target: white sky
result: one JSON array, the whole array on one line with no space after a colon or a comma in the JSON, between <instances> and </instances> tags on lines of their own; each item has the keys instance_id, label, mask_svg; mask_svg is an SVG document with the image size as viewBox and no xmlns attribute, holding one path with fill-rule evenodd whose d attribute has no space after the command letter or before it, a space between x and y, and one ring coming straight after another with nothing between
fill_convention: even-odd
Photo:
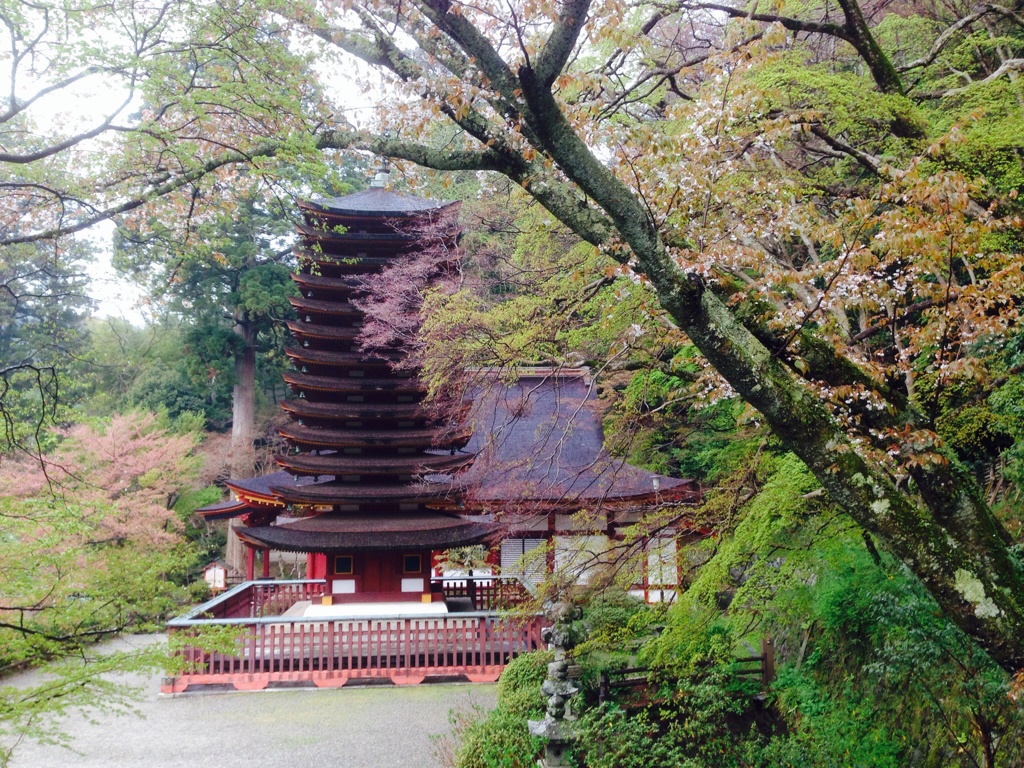
<instances>
[{"instance_id":1,"label":"white sky","mask_svg":"<svg viewBox=\"0 0 1024 768\"><path fill-rule=\"evenodd\" d=\"M146 293L134 283L121 277L111 264L114 226L112 222L104 222L91 228L85 235L97 247L97 259L86 270L90 277L89 293L96 304L94 316L101 318L113 317L122 318L140 327L146 323ZM331 61L325 61L319 74L326 91L336 103L343 106L341 113L351 124L362 127L371 123L376 104L374 92L365 93L355 84L357 79L371 82L377 78L369 67L358 62L347 54L338 51ZM109 88L102 96L92 92L87 100L88 108L75 108L76 117L91 119L117 108L125 96ZM61 111L67 118L66 101Z\"/></svg>"}]
</instances>

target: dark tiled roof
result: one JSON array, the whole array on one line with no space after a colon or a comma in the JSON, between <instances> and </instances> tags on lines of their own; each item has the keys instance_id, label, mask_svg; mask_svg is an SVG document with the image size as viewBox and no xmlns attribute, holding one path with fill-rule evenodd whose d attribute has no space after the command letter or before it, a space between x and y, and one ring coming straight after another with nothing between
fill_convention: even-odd
<instances>
[{"instance_id":1,"label":"dark tiled roof","mask_svg":"<svg viewBox=\"0 0 1024 768\"><path fill-rule=\"evenodd\" d=\"M390 362L396 361L401 358L398 354L384 353L376 353L372 355L356 352L343 352L295 347L286 347L285 351L286 355L293 359L316 364L355 367L375 367L388 366Z\"/></svg>"},{"instance_id":2,"label":"dark tiled roof","mask_svg":"<svg viewBox=\"0 0 1024 768\"><path fill-rule=\"evenodd\" d=\"M241 516L255 510L242 501L232 500L225 500L212 505L197 508L195 512L208 520L220 520L229 519Z\"/></svg>"},{"instance_id":3,"label":"dark tiled roof","mask_svg":"<svg viewBox=\"0 0 1024 768\"><path fill-rule=\"evenodd\" d=\"M312 201L309 206L340 214L382 216L403 216L423 212L437 210L456 204L451 201L439 201L400 193L385 189L372 187L363 191L345 196Z\"/></svg>"},{"instance_id":4,"label":"dark tiled roof","mask_svg":"<svg viewBox=\"0 0 1024 768\"><path fill-rule=\"evenodd\" d=\"M328 242L340 247L346 244L360 243L368 245L384 246L395 244L401 246L415 243L415 235L392 231L388 232L336 232L318 227L299 224L295 226L297 231L304 238L320 241L325 241L325 247Z\"/></svg>"},{"instance_id":5,"label":"dark tiled roof","mask_svg":"<svg viewBox=\"0 0 1024 768\"><path fill-rule=\"evenodd\" d=\"M330 301L311 299L300 297L289 297L288 299L297 312L302 313L353 316L361 317L363 312L351 304L343 301Z\"/></svg>"},{"instance_id":6,"label":"dark tiled roof","mask_svg":"<svg viewBox=\"0 0 1024 768\"><path fill-rule=\"evenodd\" d=\"M362 330L362 326L338 326L304 322L286 321L286 325L296 338L317 338L338 341L352 341L360 336Z\"/></svg>"},{"instance_id":7,"label":"dark tiled roof","mask_svg":"<svg viewBox=\"0 0 1024 768\"><path fill-rule=\"evenodd\" d=\"M462 468L473 460L473 454L412 454L392 456L352 455L341 453L331 453L324 455L292 454L277 456L275 460L281 466L297 473L310 474L361 475L420 475L434 473L451 472Z\"/></svg>"},{"instance_id":8,"label":"dark tiled roof","mask_svg":"<svg viewBox=\"0 0 1024 768\"><path fill-rule=\"evenodd\" d=\"M460 489L452 482L425 482L402 484L375 484L363 482L328 482L335 480L333 475L320 475L321 485L294 483L288 474L288 483L274 484L270 489L271 493L287 502L321 505L334 504L367 503L439 502L447 500L455 501Z\"/></svg>"},{"instance_id":9,"label":"dark tiled roof","mask_svg":"<svg viewBox=\"0 0 1024 768\"><path fill-rule=\"evenodd\" d=\"M318 389L349 394L364 394L370 392L384 392L395 394L422 395L426 391L421 382L414 377L397 378L337 377L310 375L286 372L283 377L287 383L298 388Z\"/></svg>"},{"instance_id":10,"label":"dark tiled roof","mask_svg":"<svg viewBox=\"0 0 1024 768\"><path fill-rule=\"evenodd\" d=\"M333 278L305 273L293 273L291 276L292 280L307 290L311 289L346 294L363 288L362 280L354 277Z\"/></svg>"},{"instance_id":11,"label":"dark tiled roof","mask_svg":"<svg viewBox=\"0 0 1024 768\"><path fill-rule=\"evenodd\" d=\"M503 500L589 502L654 496L654 478L659 477L660 493L677 495L697 487L692 481L663 477L628 464L605 451L596 395L588 377L582 371L546 375L524 375L514 384L506 386L497 383L476 395L472 427L475 432L465 450L479 454L472 467L460 477L460 483L466 486L470 501L494 502Z\"/></svg>"},{"instance_id":12,"label":"dark tiled roof","mask_svg":"<svg viewBox=\"0 0 1024 768\"><path fill-rule=\"evenodd\" d=\"M309 486L328 482L334 479L332 475L315 480L311 477L301 477L296 481L291 473L282 470L255 477L238 480L233 479L225 483L230 487L246 492L262 496L274 496L270 486Z\"/></svg>"},{"instance_id":13,"label":"dark tiled roof","mask_svg":"<svg viewBox=\"0 0 1024 768\"><path fill-rule=\"evenodd\" d=\"M498 529L494 523L469 520L437 513L428 515L411 514L345 515L322 515L285 524L236 529L243 538L278 550L297 551L338 552L358 549L375 550L406 549L446 549L480 542L493 534Z\"/></svg>"},{"instance_id":14,"label":"dark tiled roof","mask_svg":"<svg viewBox=\"0 0 1024 768\"><path fill-rule=\"evenodd\" d=\"M313 428L296 424L292 424L278 429L282 436L297 443L335 448L370 446L406 447L423 448L433 447L448 448L452 443L457 448L464 446L469 438L468 430L453 430L442 427L415 429L387 430L373 430Z\"/></svg>"},{"instance_id":15,"label":"dark tiled roof","mask_svg":"<svg viewBox=\"0 0 1024 768\"><path fill-rule=\"evenodd\" d=\"M381 403L319 402L300 399L293 399L282 402L282 408L290 414L304 418L379 420L401 419L406 420L427 419L432 417L432 413L419 403Z\"/></svg>"}]
</instances>

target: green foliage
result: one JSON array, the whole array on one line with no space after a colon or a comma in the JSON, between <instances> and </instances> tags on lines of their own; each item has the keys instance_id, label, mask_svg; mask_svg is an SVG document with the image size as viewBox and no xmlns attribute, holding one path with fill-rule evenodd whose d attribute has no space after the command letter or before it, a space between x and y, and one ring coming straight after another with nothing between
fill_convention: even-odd
<instances>
[{"instance_id":1,"label":"green foliage","mask_svg":"<svg viewBox=\"0 0 1024 768\"><path fill-rule=\"evenodd\" d=\"M655 300L648 288L626 278L608 255L572 236L544 210L528 206L523 194L509 189L507 199L466 201L463 219L479 222L463 243L467 255L459 291L434 291L426 296L423 313L425 318L420 337L425 346L422 356L425 377L432 392L442 391L461 377L466 366L511 369L519 365L596 363L625 357L654 360L664 355L666 331L656 323Z\"/></svg>"},{"instance_id":2,"label":"green foliage","mask_svg":"<svg viewBox=\"0 0 1024 768\"><path fill-rule=\"evenodd\" d=\"M588 642L601 641L602 638L608 638L610 644L615 642L619 634L624 631L634 631L646 623L652 610L648 608L642 599L622 590L604 590L585 604L583 618Z\"/></svg>"},{"instance_id":3,"label":"green foliage","mask_svg":"<svg viewBox=\"0 0 1024 768\"><path fill-rule=\"evenodd\" d=\"M0 249L0 455L16 449L38 451L52 448L51 428L62 424L67 417L67 406L75 401L81 390L76 363L88 341L85 320L89 306L83 269L93 254L86 243L70 240L45 245L29 244Z\"/></svg>"},{"instance_id":4,"label":"green foliage","mask_svg":"<svg viewBox=\"0 0 1024 768\"><path fill-rule=\"evenodd\" d=\"M547 675L547 666L553 659L553 653L548 651L538 651L516 657L503 671L498 684L498 708L521 717L538 717L547 705L539 687Z\"/></svg>"},{"instance_id":5,"label":"green foliage","mask_svg":"<svg viewBox=\"0 0 1024 768\"><path fill-rule=\"evenodd\" d=\"M499 681L497 708L485 714L479 711L452 714L456 745L452 759L452 768L533 768L542 743L540 739L530 735L527 726L527 719L539 719L545 705L540 686L547 673L547 665L554 658L550 652L535 652L517 657L504 670Z\"/></svg>"},{"instance_id":6,"label":"green foliage","mask_svg":"<svg viewBox=\"0 0 1024 768\"><path fill-rule=\"evenodd\" d=\"M160 670L166 660L166 647L160 643L149 643L140 649L132 651L111 651L100 654L84 653L80 658L67 658L47 665L39 672L44 682L26 686L0 686L0 766L8 765L18 743L25 738L74 748L62 730L63 719L72 713L104 711L108 713L129 714L140 693L139 689L124 684L123 675L133 673L152 674Z\"/></svg>"},{"instance_id":7,"label":"green foliage","mask_svg":"<svg viewBox=\"0 0 1024 768\"><path fill-rule=\"evenodd\" d=\"M173 508L182 524L182 532L185 539L194 545L196 552L196 568L188 574L190 582L199 577L199 569L223 553L227 534L224 528L212 525L194 512L197 508L214 504L223 498L223 490L217 486L209 486L200 489L184 491L174 503Z\"/></svg>"},{"instance_id":8,"label":"green foliage","mask_svg":"<svg viewBox=\"0 0 1024 768\"><path fill-rule=\"evenodd\" d=\"M776 109L822 121L831 135L845 135L858 147L896 162L905 162L916 144L897 136L920 135L926 128L920 109L912 100L898 94L881 94L864 86L863 79L854 71L838 69L831 64L810 62L805 51L795 49L768 59L751 74L750 83L756 90L766 112ZM849 172L850 168L841 165L829 172Z\"/></svg>"},{"instance_id":9,"label":"green foliage","mask_svg":"<svg viewBox=\"0 0 1024 768\"><path fill-rule=\"evenodd\" d=\"M768 454L761 461L758 491L743 507L741 519L669 614L667 631L644 647L641 657L672 674L697 670L710 658L723 665L731 654L741 655L764 634L774 637L781 670L772 687L771 727L761 729L764 764L823 767L839 765L921 766L971 765L995 744L996 765L1014 765L1024 747L1024 712L1008 696L1007 676L939 611L933 600L904 567L880 557L842 515L806 497L816 487L812 477L793 456Z\"/></svg>"},{"instance_id":10,"label":"green foliage","mask_svg":"<svg viewBox=\"0 0 1024 768\"><path fill-rule=\"evenodd\" d=\"M1024 753L1024 709L1008 696L1008 677L938 610L934 601L905 567L878 554L854 525L815 496L816 482L800 461L769 446L734 469L753 489L739 509L736 523L722 537L688 589L669 610L663 632L651 635L652 608L637 610L600 597L587 612L595 633L580 647L584 693L574 705L583 709L577 759L584 766L787 766L817 768L852 765L932 767L985 765L1014 767ZM599 670L639 664L653 667L650 686L616 693L612 703L596 707L593 693ZM736 657L749 655L766 635L774 639L779 671L761 705L758 680L737 675ZM608 653L607 647L636 648L635 655ZM729 474L722 478L729 495L736 493Z\"/></svg>"},{"instance_id":11,"label":"green foliage","mask_svg":"<svg viewBox=\"0 0 1024 768\"><path fill-rule=\"evenodd\" d=\"M286 363L283 351L285 336L281 321L294 315L288 299L298 292L290 278L289 243L293 236L291 219L276 198L252 195L236 202L199 226L195 243L177 240L172 226L155 225L144 233L136 229L123 228L118 235L117 265L144 283L154 295L164 301L180 323L181 346L164 370L138 383L134 402L152 407L162 404L174 415L186 410L204 413L211 428L223 429L231 420L233 396L241 358L247 351L256 355L256 371L246 374L269 384L273 393Z\"/></svg>"},{"instance_id":12,"label":"green foliage","mask_svg":"<svg viewBox=\"0 0 1024 768\"><path fill-rule=\"evenodd\" d=\"M171 432L168 418L136 413L71 428L56 436L54 449L37 462L6 460L0 466L0 570L4 575L3 601L0 605L0 668L38 667L47 683L28 689L0 689L4 749L21 737L52 739L56 733L56 723L41 714L86 706L121 708L128 697L125 690L104 699L114 686L100 678L112 669L153 668L155 650L135 654L98 655L92 646L99 640L128 632L157 631L168 614L175 612L196 597L182 585L196 562L197 551L177 533L177 516L168 503L189 487L197 464L191 454L197 435Z\"/></svg>"},{"instance_id":13,"label":"green foliage","mask_svg":"<svg viewBox=\"0 0 1024 768\"><path fill-rule=\"evenodd\" d=\"M762 737L757 731L753 715L756 705L747 687L722 669L714 668L695 678L661 686L657 691L658 701L631 714L613 704L590 709L580 720L578 751L583 764L591 768L646 768L653 765L686 768L733 768L771 765L760 758Z\"/></svg>"},{"instance_id":14,"label":"green foliage","mask_svg":"<svg viewBox=\"0 0 1024 768\"><path fill-rule=\"evenodd\" d=\"M459 745L455 755L455 768L534 768L542 744L541 740L529 734L525 720L515 713L498 708L487 714L486 718L469 722L455 723Z\"/></svg>"}]
</instances>

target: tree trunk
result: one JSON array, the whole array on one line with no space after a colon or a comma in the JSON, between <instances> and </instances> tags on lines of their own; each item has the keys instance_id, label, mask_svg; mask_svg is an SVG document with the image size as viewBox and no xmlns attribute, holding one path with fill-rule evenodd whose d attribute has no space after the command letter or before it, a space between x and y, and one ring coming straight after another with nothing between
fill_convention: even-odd
<instances>
[{"instance_id":1,"label":"tree trunk","mask_svg":"<svg viewBox=\"0 0 1024 768\"><path fill-rule=\"evenodd\" d=\"M254 324L241 320L235 325L234 330L242 340L242 347L235 356L235 384L233 392L231 455L231 477L238 479L249 477L254 473L255 455L253 447L255 412L256 330Z\"/></svg>"}]
</instances>

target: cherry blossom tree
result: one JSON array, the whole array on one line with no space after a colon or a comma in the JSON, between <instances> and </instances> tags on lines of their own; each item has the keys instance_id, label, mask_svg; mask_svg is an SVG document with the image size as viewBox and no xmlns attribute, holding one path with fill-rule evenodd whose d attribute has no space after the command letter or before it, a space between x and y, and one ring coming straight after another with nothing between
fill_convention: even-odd
<instances>
[{"instance_id":1,"label":"cherry blossom tree","mask_svg":"<svg viewBox=\"0 0 1024 768\"><path fill-rule=\"evenodd\" d=\"M104 423L74 426L59 437L59 445L40 460L3 460L0 464L0 569L5 584L0 602L0 662L5 667L40 667L44 682L27 687L0 687L0 764L4 764L16 743L24 737L51 739L60 735L55 716L71 708L95 707L122 708L131 693L103 678L111 670L151 668L161 662L160 647L109 655L94 651L96 641L130 630L146 629L191 598L171 578L188 568L191 556L180 535L180 521L172 508L178 494L189 486L196 468L194 434L171 434L153 414L133 413L115 417Z\"/></svg>"}]
</instances>

